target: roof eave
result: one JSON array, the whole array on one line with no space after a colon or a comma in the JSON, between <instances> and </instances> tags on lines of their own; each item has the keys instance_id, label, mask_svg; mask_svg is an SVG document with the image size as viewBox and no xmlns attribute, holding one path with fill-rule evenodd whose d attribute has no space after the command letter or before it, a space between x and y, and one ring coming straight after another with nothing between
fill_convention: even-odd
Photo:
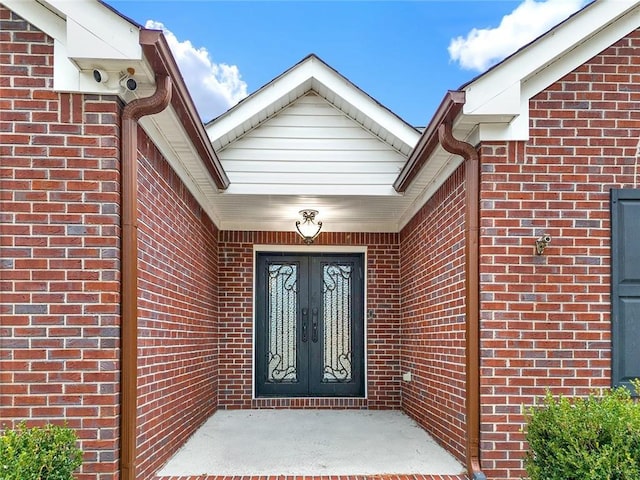
<instances>
[{"instance_id":1,"label":"roof eave","mask_svg":"<svg viewBox=\"0 0 640 480\"><path fill-rule=\"evenodd\" d=\"M438 147L438 127L445 122L462 124L467 134L476 133L477 141L502 140L526 140L529 134L528 125L528 100L539 91L573 69L619 37L620 32L636 28L640 7L636 1L631 0L609 1L593 2L532 42L490 69L462 86L458 91L448 91L433 118L423 133L393 185L400 194L406 191ZM584 40L597 38L594 46L586 45ZM583 32L583 37L576 36L576 32ZM531 57L537 62L530 62ZM556 68L548 68L556 64Z\"/></svg>"},{"instance_id":2,"label":"roof eave","mask_svg":"<svg viewBox=\"0 0 640 480\"><path fill-rule=\"evenodd\" d=\"M182 77L165 38L160 30L140 29L140 44L147 60L155 73L169 75L173 82L174 90L171 101L171 105L192 142L202 161L218 189L224 190L229 187L230 182L212 146Z\"/></svg>"},{"instance_id":3,"label":"roof eave","mask_svg":"<svg viewBox=\"0 0 640 480\"><path fill-rule=\"evenodd\" d=\"M393 185L394 189L399 193L404 193L433 153L439 143L438 136L438 127L445 122L449 122L453 123L456 118L461 112L465 102L465 91L448 91L445 95L429 124L420 137L415 147Z\"/></svg>"}]
</instances>

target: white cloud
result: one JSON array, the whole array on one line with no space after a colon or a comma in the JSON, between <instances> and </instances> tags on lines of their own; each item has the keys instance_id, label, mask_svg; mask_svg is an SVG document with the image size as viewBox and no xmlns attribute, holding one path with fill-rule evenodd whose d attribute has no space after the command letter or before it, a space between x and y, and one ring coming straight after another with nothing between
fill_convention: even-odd
<instances>
[{"instance_id":1,"label":"white cloud","mask_svg":"<svg viewBox=\"0 0 640 480\"><path fill-rule=\"evenodd\" d=\"M162 30L172 51L190 93L202 119L206 121L216 117L247 96L247 84L241 79L241 75L237 66L214 62L205 47L196 48L189 40L179 41L176 36L161 23L149 19L146 23L146 28Z\"/></svg>"},{"instance_id":2,"label":"white cloud","mask_svg":"<svg viewBox=\"0 0 640 480\"><path fill-rule=\"evenodd\" d=\"M480 29L474 28L467 34L466 38L461 36L452 39L448 48L450 59L458 63L462 68L481 72L503 59L547 31L586 4L588 0L549 0L543 1L525 0L510 14L504 16L499 26L495 28Z\"/></svg>"}]
</instances>

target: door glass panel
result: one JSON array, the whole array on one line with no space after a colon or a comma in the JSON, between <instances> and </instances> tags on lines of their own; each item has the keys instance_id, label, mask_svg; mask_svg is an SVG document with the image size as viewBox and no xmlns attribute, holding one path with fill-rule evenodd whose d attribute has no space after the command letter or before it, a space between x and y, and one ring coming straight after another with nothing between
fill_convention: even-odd
<instances>
[{"instance_id":1,"label":"door glass panel","mask_svg":"<svg viewBox=\"0 0 640 480\"><path fill-rule=\"evenodd\" d=\"M274 383L297 382L296 326L298 285L297 287L298 267L294 264L269 264L268 269L267 302L267 329L268 333L267 350L268 367L267 372L267 382Z\"/></svg>"},{"instance_id":2,"label":"door glass panel","mask_svg":"<svg viewBox=\"0 0 640 480\"><path fill-rule=\"evenodd\" d=\"M352 265L327 264L323 266L323 348L324 370L322 382L350 382L352 378L351 325L351 297Z\"/></svg>"}]
</instances>

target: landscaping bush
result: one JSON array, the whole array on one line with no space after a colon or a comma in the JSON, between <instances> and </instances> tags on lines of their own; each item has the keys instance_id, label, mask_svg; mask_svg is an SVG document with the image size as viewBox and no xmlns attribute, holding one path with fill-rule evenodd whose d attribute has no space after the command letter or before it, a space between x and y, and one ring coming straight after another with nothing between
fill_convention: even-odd
<instances>
[{"instance_id":1,"label":"landscaping bush","mask_svg":"<svg viewBox=\"0 0 640 480\"><path fill-rule=\"evenodd\" d=\"M599 395L593 394L586 398L578 398L572 401L564 397L555 398L548 392L542 405L528 409L526 435L529 447L525 460L526 470L531 480L640 480L640 403L635 402L626 388L616 388ZM636 391L640 392L640 384L635 383Z\"/></svg>"},{"instance_id":2,"label":"landscaping bush","mask_svg":"<svg viewBox=\"0 0 640 480\"><path fill-rule=\"evenodd\" d=\"M74 431L70 428L51 425L40 427L27 428L25 424L21 422L15 430L5 430L0 438L0 480L72 480L74 470L82 464L82 452L76 445L77 437Z\"/></svg>"}]
</instances>

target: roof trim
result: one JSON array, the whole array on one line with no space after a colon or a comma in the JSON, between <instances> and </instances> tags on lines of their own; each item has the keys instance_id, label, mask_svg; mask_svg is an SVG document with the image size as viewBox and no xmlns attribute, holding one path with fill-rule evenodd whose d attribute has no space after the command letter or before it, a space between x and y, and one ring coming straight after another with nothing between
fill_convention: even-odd
<instances>
[{"instance_id":1,"label":"roof trim","mask_svg":"<svg viewBox=\"0 0 640 480\"><path fill-rule=\"evenodd\" d=\"M439 143L437 131L440 124L447 122L457 124L463 139L474 135L473 143L492 141L527 140L529 133L529 99L629 32L640 26L640 4L635 0L600 0L592 2L516 52L474 79L462 85L458 91L448 91L394 184L394 188L399 192L405 192L434 153Z\"/></svg>"},{"instance_id":2,"label":"roof trim","mask_svg":"<svg viewBox=\"0 0 640 480\"><path fill-rule=\"evenodd\" d=\"M229 143L277 112L273 111L274 106L293 93L305 94L312 90L320 94L316 89L320 84L347 104L355 108L374 123L411 149L419 137L419 131L358 87L314 54L311 54L247 97L218 117L206 124L206 129L213 143L223 138ZM248 128L247 122L251 123L252 127Z\"/></svg>"},{"instance_id":3,"label":"roof trim","mask_svg":"<svg viewBox=\"0 0 640 480\"><path fill-rule=\"evenodd\" d=\"M213 148L202 123L199 118L196 109L165 38L160 30L140 29L140 44L147 59L155 73L169 75L173 82L174 90L171 100L171 104L185 129L213 180L218 188L223 190L229 187L230 182Z\"/></svg>"},{"instance_id":4,"label":"roof trim","mask_svg":"<svg viewBox=\"0 0 640 480\"><path fill-rule=\"evenodd\" d=\"M622 37L640 26L640 4L635 0L599 0L591 3L473 80L459 88L467 93L466 102L463 109L464 123L478 125L478 141L527 140L529 135L529 99Z\"/></svg>"},{"instance_id":5,"label":"roof trim","mask_svg":"<svg viewBox=\"0 0 640 480\"><path fill-rule=\"evenodd\" d=\"M465 102L465 92L461 91L448 91L445 95L434 115L426 128L420 137L417 144L411 153L404 167L401 171L393 185L394 189L400 193L404 193L435 150L439 144L438 131L439 126L446 122L453 123L454 120L462 110Z\"/></svg>"}]
</instances>

